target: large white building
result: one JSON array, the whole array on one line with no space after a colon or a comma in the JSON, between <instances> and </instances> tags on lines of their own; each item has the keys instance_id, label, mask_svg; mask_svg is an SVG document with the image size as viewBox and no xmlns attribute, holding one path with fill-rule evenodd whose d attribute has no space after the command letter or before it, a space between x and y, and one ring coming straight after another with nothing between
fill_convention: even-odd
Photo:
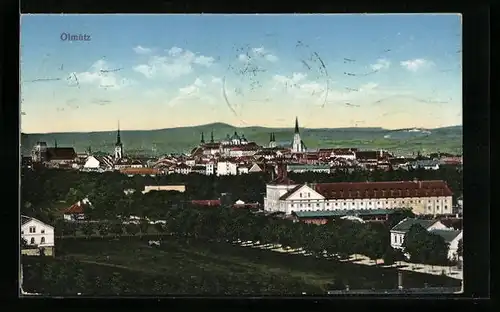
<instances>
[{"instance_id":1,"label":"large white building","mask_svg":"<svg viewBox=\"0 0 500 312\"><path fill-rule=\"evenodd\" d=\"M44 223L37 219L25 216L21 216L21 238L26 240L28 246L44 248L46 255L52 255L54 252L54 227Z\"/></svg>"},{"instance_id":2,"label":"large white building","mask_svg":"<svg viewBox=\"0 0 500 312\"><path fill-rule=\"evenodd\" d=\"M426 215L439 215L452 214L452 192L444 181L392 181L390 182L333 183L303 184L285 183L281 184L271 183L266 186L266 196L264 200L264 210L272 212L279 211L289 214L295 211L363 210L382 209L411 208L415 214Z\"/></svg>"}]
</instances>

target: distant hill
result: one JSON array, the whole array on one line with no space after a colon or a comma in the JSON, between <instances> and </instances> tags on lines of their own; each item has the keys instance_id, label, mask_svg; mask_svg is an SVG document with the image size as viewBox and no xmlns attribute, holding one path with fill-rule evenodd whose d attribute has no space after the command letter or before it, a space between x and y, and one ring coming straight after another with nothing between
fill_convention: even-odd
<instances>
[{"instance_id":1,"label":"distant hill","mask_svg":"<svg viewBox=\"0 0 500 312\"><path fill-rule=\"evenodd\" d=\"M421 151L429 151L456 152L461 151L462 143L462 126L449 127L433 129L412 129L390 130L379 128L349 128L301 129L301 136L307 147L312 149L320 147L357 147L363 149L390 149L404 152ZM293 128L238 127L222 123L215 123L206 125L152 130L121 130L121 136L125 153L132 154L136 153L155 155L188 152L200 142L201 133L204 133L205 141L209 141L212 130L216 141L223 139L228 135L232 135L236 131L239 135L243 134L248 140L253 141L261 145L268 145L270 132L275 133L276 141L281 142L291 142L293 135ZM116 131L78 133L77 132L61 133L27 134L23 133L21 137L22 154L29 153L37 141L45 141L51 147L56 140L59 147L68 146L73 146L77 152L82 152L91 147L93 151L100 151L112 153L116 139Z\"/></svg>"}]
</instances>

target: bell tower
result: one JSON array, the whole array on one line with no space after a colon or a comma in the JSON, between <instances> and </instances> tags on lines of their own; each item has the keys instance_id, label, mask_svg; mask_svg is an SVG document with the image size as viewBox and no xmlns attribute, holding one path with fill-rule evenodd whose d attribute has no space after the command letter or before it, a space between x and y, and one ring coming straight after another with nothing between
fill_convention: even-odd
<instances>
[{"instance_id":1,"label":"bell tower","mask_svg":"<svg viewBox=\"0 0 500 312\"><path fill-rule=\"evenodd\" d=\"M121 141L120 130L120 125L118 121L117 138L115 146L115 160L118 160L123 158L123 145Z\"/></svg>"}]
</instances>

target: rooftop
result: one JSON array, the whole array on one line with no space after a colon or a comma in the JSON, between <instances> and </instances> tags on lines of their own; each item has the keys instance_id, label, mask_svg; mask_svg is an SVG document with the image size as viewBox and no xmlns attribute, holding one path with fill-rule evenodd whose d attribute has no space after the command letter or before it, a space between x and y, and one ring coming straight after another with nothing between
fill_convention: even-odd
<instances>
[{"instance_id":1,"label":"rooftop","mask_svg":"<svg viewBox=\"0 0 500 312\"><path fill-rule=\"evenodd\" d=\"M454 230L438 230L436 229L429 232L440 236L445 240L445 242L449 243L455 239L461 232L462 231Z\"/></svg>"},{"instance_id":2,"label":"rooftop","mask_svg":"<svg viewBox=\"0 0 500 312\"><path fill-rule=\"evenodd\" d=\"M393 231L405 232L409 231L412 226L417 224L421 226L425 229L427 229L438 221L439 220L425 220L419 219L407 218L399 223L390 230Z\"/></svg>"}]
</instances>

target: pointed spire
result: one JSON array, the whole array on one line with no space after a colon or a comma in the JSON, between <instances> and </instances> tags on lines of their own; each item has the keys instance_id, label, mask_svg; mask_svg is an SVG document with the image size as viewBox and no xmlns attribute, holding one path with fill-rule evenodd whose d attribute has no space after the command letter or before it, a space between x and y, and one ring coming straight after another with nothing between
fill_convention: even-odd
<instances>
[{"instance_id":1,"label":"pointed spire","mask_svg":"<svg viewBox=\"0 0 500 312\"><path fill-rule=\"evenodd\" d=\"M211 132L211 141L210 139L211 143L214 143L214 135L212 130Z\"/></svg>"},{"instance_id":2,"label":"pointed spire","mask_svg":"<svg viewBox=\"0 0 500 312\"><path fill-rule=\"evenodd\" d=\"M275 133L272 133L272 141L275 142Z\"/></svg>"},{"instance_id":3,"label":"pointed spire","mask_svg":"<svg viewBox=\"0 0 500 312\"><path fill-rule=\"evenodd\" d=\"M270 133L270 142L273 142L273 133Z\"/></svg>"},{"instance_id":4,"label":"pointed spire","mask_svg":"<svg viewBox=\"0 0 500 312\"><path fill-rule=\"evenodd\" d=\"M299 128L298 117L296 117L295 124L295 133L299 133Z\"/></svg>"},{"instance_id":5,"label":"pointed spire","mask_svg":"<svg viewBox=\"0 0 500 312\"><path fill-rule=\"evenodd\" d=\"M54 143L54 147L57 148L57 139L55 139Z\"/></svg>"},{"instance_id":6,"label":"pointed spire","mask_svg":"<svg viewBox=\"0 0 500 312\"><path fill-rule=\"evenodd\" d=\"M202 131L201 133L201 140L200 141L202 144L205 143L204 137L204 133Z\"/></svg>"},{"instance_id":7,"label":"pointed spire","mask_svg":"<svg viewBox=\"0 0 500 312\"><path fill-rule=\"evenodd\" d=\"M120 122L118 121L117 137L117 140L116 145L121 145L121 141L120 130Z\"/></svg>"}]
</instances>

